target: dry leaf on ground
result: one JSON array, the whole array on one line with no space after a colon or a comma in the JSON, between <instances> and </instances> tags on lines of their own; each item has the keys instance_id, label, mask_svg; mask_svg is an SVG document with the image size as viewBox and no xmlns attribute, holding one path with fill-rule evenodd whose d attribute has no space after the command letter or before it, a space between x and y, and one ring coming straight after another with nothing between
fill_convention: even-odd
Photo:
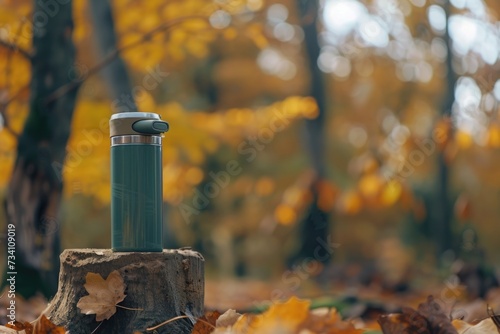
<instances>
[{"instance_id":1,"label":"dry leaf on ground","mask_svg":"<svg viewBox=\"0 0 500 334\"><path fill-rule=\"evenodd\" d=\"M499 333L495 324L491 318L487 318L475 325L470 324L461 320L453 320L452 324L457 330L459 334L497 334Z\"/></svg>"},{"instance_id":2,"label":"dry leaf on ground","mask_svg":"<svg viewBox=\"0 0 500 334\"><path fill-rule=\"evenodd\" d=\"M42 314L40 318L34 323L34 329L33 334L64 334L67 332L66 331L63 327L57 326L50 321L46 316Z\"/></svg>"},{"instance_id":3,"label":"dry leaf on ground","mask_svg":"<svg viewBox=\"0 0 500 334\"><path fill-rule=\"evenodd\" d=\"M311 310L307 319L300 327L305 333L309 333L350 334L360 334L365 331L358 329L354 327L352 323L342 320L341 316L336 309L325 307ZM302 330L299 330L299 334L303 332Z\"/></svg>"},{"instance_id":4,"label":"dry leaf on ground","mask_svg":"<svg viewBox=\"0 0 500 334\"><path fill-rule=\"evenodd\" d=\"M288 301L281 303L274 303L267 311L260 315L251 317L242 317L234 324L234 333L262 334L287 333L294 333L307 318L309 313L310 301L302 300L292 296ZM241 326L248 328L248 331L243 331Z\"/></svg>"},{"instance_id":5,"label":"dry leaf on ground","mask_svg":"<svg viewBox=\"0 0 500 334\"><path fill-rule=\"evenodd\" d=\"M11 333L11 332L10 330L14 330L12 333L16 333L14 331L18 331L22 333L23 330L26 334L33 334L33 326L28 322L24 322L16 321L15 320L14 325L8 324L6 324L5 328L9 329L4 331L7 333ZM0 329L3 330L4 326L1 326ZM0 333L4 333L2 332L0 332Z\"/></svg>"},{"instance_id":6,"label":"dry leaf on ground","mask_svg":"<svg viewBox=\"0 0 500 334\"><path fill-rule=\"evenodd\" d=\"M231 317L233 325L225 326L218 326L212 334L269 334L284 333L288 334L309 333L350 334L362 334L362 330L355 329L353 325L347 322L342 321L335 309L325 308L310 311L311 302L306 300L301 300L295 297L291 297L287 302L273 304L267 311L260 315L248 314L236 317L236 316Z\"/></svg>"},{"instance_id":7,"label":"dry leaf on ground","mask_svg":"<svg viewBox=\"0 0 500 334\"><path fill-rule=\"evenodd\" d=\"M212 312L208 312L202 317L197 321L192 331L192 334L208 334L213 332L215 327L216 327L216 323L217 319L222 315L218 311L214 311Z\"/></svg>"},{"instance_id":8,"label":"dry leaf on ground","mask_svg":"<svg viewBox=\"0 0 500 334\"><path fill-rule=\"evenodd\" d=\"M427 319L431 333L448 334L457 334L456 330L451 323L449 316L445 314L439 304L435 301L433 296L429 296L426 302L419 305L418 312L424 316Z\"/></svg>"},{"instance_id":9,"label":"dry leaf on ground","mask_svg":"<svg viewBox=\"0 0 500 334\"><path fill-rule=\"evenodd\" d=\"M216 320L216 327L228 327L234 325L234 323L238 320L241 315L234 310L233 309L229 309Z\"/></svg>"},{"instance_id":10,"label":"dry leaf on ground","mask_svg":"<svg viewBox=\"0 0 500 334\"><path fill-rule=\"evenodd\" d=\"M439 305L432 296L429 296L426 302L419 305L418 310L415 310L411 308L404 308L402 314L392 314L380 316L378 321L384 334L416 333L427 334L457 334L457 330L454 328L449 319L444 313Z\"/></svg>"},{"instance_id":11,"label":"dry leaf on ground","mask_svg":"<svg viewBox=\"0 0 500 334\"><path fill-rule=\"evenodd\" d=\"M427 320L418 312L411 308L404 308L402 313L383 315L379 317L378 321L382 330L384 334L416 333L425 334L431 334L430 329L429 331Z\"/></svg>"},{"instance_id":12,"label":"dry leaf on ground","mask_svg":"<svg viewBox=\"0 0 500 334\"><path fill-rule=\"evenodd\" d=\"M124 294L125 288L125 284L118 271L115 270L109 274L105 281L99 274L92 273L88 273L86 277L86 283L84 286L89 295L82 297L76 306L85 314L96 314L96 321L101 321L109 318L116 313L116 304L120 303L127 296Z\"/></svg>"}]
</instances>

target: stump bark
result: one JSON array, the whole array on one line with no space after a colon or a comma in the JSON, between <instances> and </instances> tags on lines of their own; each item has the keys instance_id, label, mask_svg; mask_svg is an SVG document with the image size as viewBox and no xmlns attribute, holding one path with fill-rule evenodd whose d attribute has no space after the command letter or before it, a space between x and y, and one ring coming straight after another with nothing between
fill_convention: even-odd
<instances>
[{"instance_id":1,"label":"stump bark","mask_svg":"<svg viewBox=\"0 0 500 334\"><path fill-rule=\"evenodd\" d=\"M99 326L95 333L117 334L148 333L167 333L186 334L190 333L194 323L187 318L172 322L153 331L147 331L146 328L154 326L164 321L180 315L199 317L203 314L204 300L204 258L198 253L187 249L167 250L158 253L114 252L108 249L71 249L63 251L60 256L61 268L59 276L58 292L44 313L56 325L63 326L72 334L90 334ZM114 270L118 271L123 278L126 286L125 299L118 305L142 310L129 310L118 308L115 314L101 323L95 321L95 315L84 315L76 306L81 297L88 295L84 287L86 275L90 272L99 274L105 279Z\"/></svg>"}]
</instances>

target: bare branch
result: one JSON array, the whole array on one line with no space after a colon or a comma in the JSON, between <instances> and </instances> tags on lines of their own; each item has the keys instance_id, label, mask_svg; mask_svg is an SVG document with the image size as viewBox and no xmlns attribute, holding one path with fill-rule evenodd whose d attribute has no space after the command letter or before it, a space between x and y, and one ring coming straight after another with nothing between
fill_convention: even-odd
<instances>
[{"instance_id":1,"label":"bare branch","mask_svg":"<svg viewBox=\"0 0 500 334\"><path fill-rule=\"evenodd\" d=\"M0 46L6 48L15 52L17 52L27 59L30 60L31 60L32 56L31 52L22 48L21 48L16 44L5 40L1 40L0 38Z\"/></svg>"},{"instance_id":2,"label":"bare branch","mask_svg":"<svg viewBox=\"0 0 500 334\"><path fill-rule=\"evenodd\" d=\"M11 102L15 100L25 91L29 88L29 84L27 85L26 85L20 89L11 97L6 101L0 103L0 115L2 116L3 120L3 128L13 135L16 139L17 138L19 137L19 133L16 132L11 126L9 121L9 117L6 112L8 107Z\"/></svg>"},{"instance_id":3,"label":"bare branch","mask_svg":"<svg viewBox=\"0 0 500 334\"><path fill-rule=\"evenodd\" d=\"M152 37L161 32L165 32L179 24L192 19L199 19L208 20L207 16L199 15L193 15L172 20L164 23L146 33L138 40L130 43L114 50L101 60L101 62L90 68L85 78L79 81L75 81L60 87L47 97L45 103L50 103L71 91L77 88L89 77L97 73L112 62L120 53L124 51L140 45L144 42L150 40Z\"/></svg>"}]
</instances>

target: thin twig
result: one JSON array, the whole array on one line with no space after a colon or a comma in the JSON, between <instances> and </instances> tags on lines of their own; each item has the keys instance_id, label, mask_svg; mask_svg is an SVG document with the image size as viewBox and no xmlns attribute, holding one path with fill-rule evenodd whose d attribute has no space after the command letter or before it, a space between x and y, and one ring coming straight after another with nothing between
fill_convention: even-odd
<instances>
[{"instance_id":1,"label":"thin twig","mask_svg":"<svg viewBox=\"0 0 500 334\"><path fill-rule=\"evenodd\" d=\"M3 128L13 135L14 137L18 138L19 134L11 127L6 112L8 106L11 102L19 97L23 92L29 88L29 83L21 88L11 97L6 101L0 104L0 115L2 116L3 120Z\"/></svg>"},{"instance_id":2,"label":"thin twig","mask_svg":"<svg viewBox=\"0 0 500 334\"><path fill-rule=\"evenodd\" d=\"M13 46L8 49L5 73L5 90L8 94L11 88L10 85L11 84L12 56L15 52L20 50L17 42L20 35L23 27L26 22L27 21L23 19L19 27L17 32L14 36L14 41L9 45ZM1 104L0 110L0 114L3 119L3 127L14 136L18 138L18 134L14 131L10 125L9 118L7 114L7 106L24 90L23 86L15 95L5 102Z\"/></svg>"},{"instance_id":3,"label":"thin twig","mask_svg":"<svg viewBox=\"0 0 500 334\"><path fill-rule=\"evenodd\" d=\"M167 324L181 319L190 318L190 317L186 315L182 315L170 319L157 325L153 327L150 327L146 329L148 331L152 331L157 329ZM201 322L213 328L214 329L216 329L216 327L203 319L197 318L197 321Z\"/></svg>"},{"instance_id":4,"label":"thin twig","mask_svg":"<svg viewBox=\"0 0 500 334\"><path fill-rule=\"evenodd\" d=\"M115 306L123 309L135 311L143 311L143 309L139 308L131 308L116 304Z\"/></svg>"},{"instance_id":5,"label":"thin twig","mask_svg":"<svg viewBox=\"0 0 500 334\"><path fill-rule=\"evenodd\" d=\"M94 334L103 323L103 321L101 321L97 327L90 333L93 334Z\"/></svg>"},{"instance_id":6,"label":"thin twig","mask_svg":"<svg viewBox=\"0 0 500 334\"><path fill-rule=\"evenodd\" d=\"M12 60L12 56L19 48L18 44L17 44L19 36L21 35L22 29L27 21L24 19L22 19L17 32L14 36L13 42L12 43L15 47L8 50L6 66L5 73L5 78L6 80L5 89L8 93L10 89L11 80ZM5 114L4 117L5 119Z\"/></svg>"},{"instance_id":7,"label":"thin twig","mask_svg":"<svg viewBox=\"0 0 500 334\"><path fill-rule=\"evenodd\" d=\"M10 50L15 51L22 55L25 58L29 60L31 60L32 56L31 52L22 48L20 48L17 44L4 40L0 39L0 46L4 47Z\"/></svg>"},{"instance_id":8,"label":"thin twig","mask_svg":"<svg viewBox=\"0 0 500 334\"><path fill-rule=\"evenodd\" d=\"M170 319L159 324L153 327L146 328L147 331L152 331L157 329L171 322L182 319L189 318L189 317L185 315L181 315Z\"/></svg>"},{"instance_id":9,"label":"thin twig","mask_svg":"<svg viewBox=\"0 0 500 334\"><path fill-rule=\"evenodd\" d=\"M69 92L79 87L86 79L95 74L111 63L120 53L124 51L139 45L155 36L157 33L167 31L179 24L191 19L201 19L208 20L207 16L199 15L193 15L180 18L169 21L162 24L143 35L141 38L122 47L114 50L102 59L100 63L89 69L87 76L80 81L73 81L56 89L53 93L48 96L45 102L47 104L63 96Z\"/></svg>"}]
</instances>

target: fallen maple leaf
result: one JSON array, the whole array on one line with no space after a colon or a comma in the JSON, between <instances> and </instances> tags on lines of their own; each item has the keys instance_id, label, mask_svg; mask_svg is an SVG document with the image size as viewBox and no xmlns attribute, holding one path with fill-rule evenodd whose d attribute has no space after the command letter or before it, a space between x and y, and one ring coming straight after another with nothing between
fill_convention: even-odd
<instances>
[{"instance_id":1,"label":"fallen maple leaf","mask_svg":"<svg viewBox=\"0 0 500 334\"><path fill-rule=\"evenodd\" d=\"M492 321L495 325L497 329L498 333L500 333L500 315L496 315L492 308L489 306L488 305L487 310L488 314L490 317Z\"/></svg>"},{"instance_id":2,"label":"fallen maple leaf","mask_svg":"<svg viewBox=\"0 0 500 334\"><path fill-rule=\"evenodd\" d=\"M5 334L12 333L18 333L33 334L33 327L29 322L25 322L15 321L13 325L9 324L6 324L6 326L0 326L1 331L0 333L7 333Z\"/></svg>"},{"instance_id":3,"label":"fallen maple leaf","mask_svg":"<svg viewBox=\"0 0 500 334\"><path fill-rule=\"evenodd\" d=\"M34 325L34 327L33 334L65 334L66 332L64 328L59 326L57 326L50 321L46 316L42 314L37 320Z\"/></svg>"},{"instance_id":4,"label":"fallen maple leaf","mask_svg":"<svg viewBox=\"0 0 500 334\"><path fill-rule=\"evenodd\" d=\"M472 325L464 321L460 320L453 320L452 324L457 330L459 334L498 334L497 328L495 324L491 318L487 318L475 325Z\"/></svg>"},{"instance_id":5,"label":"fallen maple leaf","mask_svg":"<svg viewBox=\"0 0 500 334\"><path fill-rule=\"evenodd\" d=\"M357 329L350 323L342 320L340 316L335 309L325 308L310 311L311 302L307 300L301 300L295 297L291 297L288 301L275 303L265 312L259 315L249 314L239 315L233 311L229 311L219 318L217 322L217 328L211 333L216 334L300 334L361 334L363 330Z\"/></svg>"},{"instance_id":6,"label":"fallen maple leaf","mask_svg":"<svg viewBox=\"0 0 500 334\"><path fill-rule=\"evenodd\" d=\"M433 296L429 296L426 302L419 305L418 312L426 318L429 324L430 329L431 333L442 334L457 334L456 330L451 323L450 319L444 312L437 302L435 301Z\"/></svg>"},{"instance_id":7,"label":"fallen maple leaf","mask_svg":"<svg viewBox=\"0 0 500 334\"><path fill-rule=\"evenodd\" d=\"M418 311L408 307L404 308L402 314L392 314L380 316L378 321L384 334L414 333L429 334L457 334L457 330L453 326L438 304L431 295L429 296L426 302L419 305Z\"/></svg>"},{"instance_id":8,"label":"fallen maple leaf","mask_svg":"<svg viewBox=\"0 0 500 334\"><path fill-rule=\"evenodd\" d=\"M192 334L208 334L213 332L216 327L216 322L221 315L222 314L217 311L212 311L214 312L207 312L203 317L199 318L194 327L192 331Z\"/></svg>"},{"instance_id":9,"label":"fallen maple leaf","mask_svg":"<svg viewBox=\"0 0 500 334\"><path fill-rule=\"evenodd\" d=\"M288 301L281 303L274 303L266 312L259 316L253 318L253 321L249 324L250 328L248 333L255 334L259 333L263 334L280 333L294 333L299 327L308 317L309 313L309 309L311 302L307 300L301 300L295 297L291 297ZM235 325L235 327L244 319L240 318Z\"/></svg>"},{"instance_id":10,"label":"fallen maple leaf","mask_svg":"<svg viewBox=\"0 0 500 334\"><path fill-rule=\"evenodd\" d=\"M377 319L384 334L416 333L423 334L432 334L428 328L428 324L426 319L419 313L411 308L404 308L403 313L399 313L384 315L382 315Z\"/></svg>"},{"instance_id":11,"label":"fallen maple leaf","mask_svg":"<svg viewBox=\"0 0 500 334\"><path fill-rule=\"evenodd\" d=\"M84 286L89 295L81 297L77 305L81 312L87 315L92 314L96 314L96 321L101 321L109 318L116 313L116 304L120 303L127 296L124 294L125 288L125 284L118 271L115 270L109 274L105 281L99 274L92 273L88 273L86 277L86 283Z\"/></svg>"},{"instance_id":12,"label":"fallen maple leaf","mask_svg":"<svg viewBox=\"0 0 500 334\"><path fill-rule=\"evenodd\" d=\"M364 330L356 329L353 324L347 321L343 321L340 314L333 308L324 307L316 309L310 311L308 317L305 322L302 323L298 331L300 333L314 333L347 334L360 334L364 332Z\"/></svg>"},{"instance_id":13,"label":"fallen maple leaf","mask_svg":"<svg viewBox=\"0 0 500 334\"><path fill-rule=\"evenodd\" d=\"M229 309L216 320L216 327L228 327L234 325L234 323L238 320L241 315L234 310L233 309Z\"/></svg>"}]
</instances>

